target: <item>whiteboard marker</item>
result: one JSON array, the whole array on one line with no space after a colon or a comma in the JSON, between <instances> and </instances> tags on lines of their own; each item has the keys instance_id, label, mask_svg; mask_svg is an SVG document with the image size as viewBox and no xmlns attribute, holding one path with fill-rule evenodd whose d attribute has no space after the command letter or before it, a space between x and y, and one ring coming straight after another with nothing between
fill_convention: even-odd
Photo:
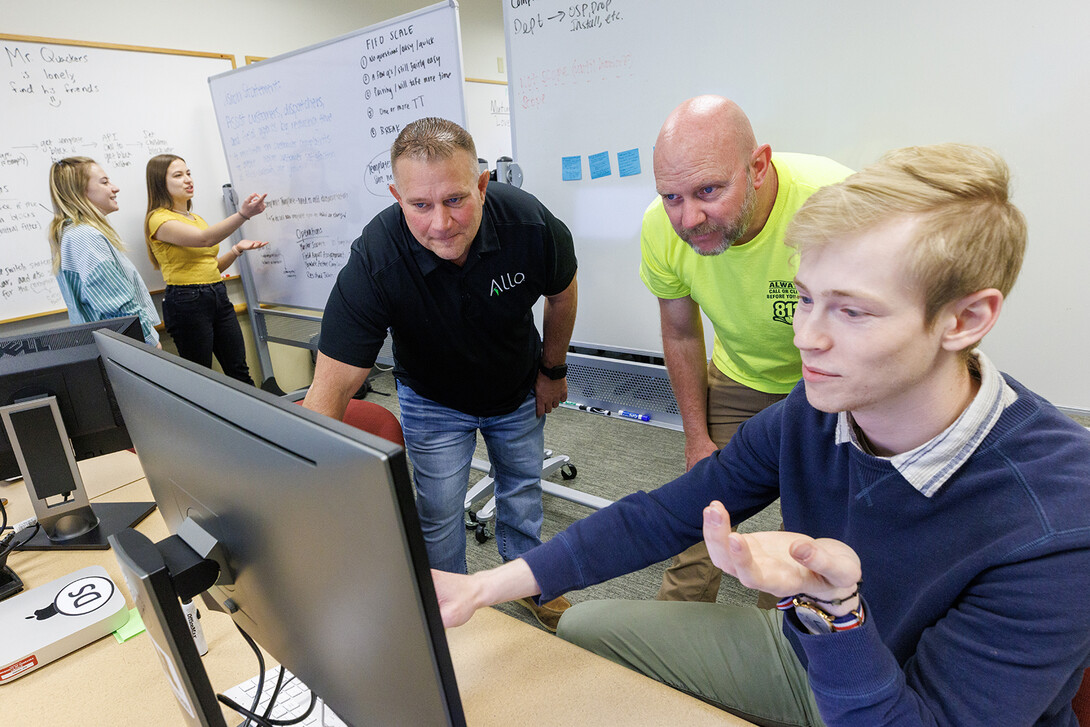
<instances>
[{"instance_id":1,"label":"whiteboard marker","mask_svg":"<svg viewBox=\"0 0 1090 727\"><path fill-rule=\"evenodd\" d=\"M191 600L182 602L182 608L187 626L194 640L199 655L203 656L207 653L208 649L207 643L204 636L203 629L199 621L200 616L195 603Z\"/></svg>"},{"instance_id":2,"label":"whiteboard marker","mask_svg":"<svg viewBox=\"0 0 1090 727\"><path fill-rule=\"evenodd\" d=\"M570 401L565 401L561 403L567 406L576 408L582 411L608 416L612 416L612 412L607 409L580 404Z\"/></svg>"}]
</instances>

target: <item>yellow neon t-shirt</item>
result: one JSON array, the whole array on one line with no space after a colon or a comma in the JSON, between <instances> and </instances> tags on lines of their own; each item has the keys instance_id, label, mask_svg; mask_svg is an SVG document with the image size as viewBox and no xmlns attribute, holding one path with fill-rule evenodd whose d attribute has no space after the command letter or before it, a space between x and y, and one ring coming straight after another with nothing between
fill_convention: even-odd
<instances>
[{"instance_id":1,"label":"yellow neon t-shirt","mask_svg":"<svg viewBox=\"0 0 1090 727\"><path fill-rule=\"evenodd\" d=\"M714 326L712 361L721 372L744 385L765 393L787 394L802 376L798 350L793 345L792 323L797 294L792 282L798 266L793 251L784 244L785 231L796 210L820 187L839 182L851 173L851 169L824 157L787 153L774 155L772 161L778 175L777 197L768 220L756 238L743 245L730 247L721 255L706 257L698 255L674 231L659 196L648 206L642 222L640 278L657 298L674 299L691 296Z\"/></svg>"}]
</instances>

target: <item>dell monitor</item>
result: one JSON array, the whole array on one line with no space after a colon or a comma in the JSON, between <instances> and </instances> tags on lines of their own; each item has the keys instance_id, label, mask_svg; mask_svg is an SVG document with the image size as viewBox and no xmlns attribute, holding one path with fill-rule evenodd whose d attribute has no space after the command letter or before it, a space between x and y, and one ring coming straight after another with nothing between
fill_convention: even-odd
<instances>
[{"instance_id":1,"label":"dell monitor","mask_svg":"<svg viewBox=\"0 0 1090 727\"><path fill-rule=\"evenodd\" d=\"M109 535L138 522L154 509L154 503L89 503L76 462L132 447L129 434L107 379L92 334L97 330L112 330L142 343L143 337L138 319L132 316L76 325L71 325L0 339L0 478L23 477L41 529L22 549L106 549Z\"/></svg>"},{"instance_id":2,"label":"dell monitor","mask_svg":"<svg viewBox=\"0 0 1090 727\"><path fill-rule=\"evenodd\" d=\"M206 593L234 622L324 700L325 704L351 725L464 725L464 717L418 521L404 448L207 369L106 332L96 336L108 374L152 491L172 536L157 545L182 539L194 554L218 565L218 578ZM166 567L133 530L113 538L115 553L176 691L183 716L193 725L223 725L214 696L180 616L178 598L191 598L191 591L164 596L156 583L177 585L181 578L162 575L178 557L166 557Z\"/></svg>"}]
</instances>

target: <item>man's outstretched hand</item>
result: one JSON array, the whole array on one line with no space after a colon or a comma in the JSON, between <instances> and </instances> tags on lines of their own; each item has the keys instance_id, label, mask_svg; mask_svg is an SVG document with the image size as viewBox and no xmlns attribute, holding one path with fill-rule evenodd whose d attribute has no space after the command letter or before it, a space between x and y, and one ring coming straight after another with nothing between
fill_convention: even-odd
<instances>
[{"instance_id":1,"label":"man's outstretched hand","mask_svg":"<svg viewBox=\"0 0 1090 727\"><path fill-rule=\"evenodd\" d=\"M852 594L861 580L861 565L857 554L847 545L837 540L828 538L815 539L799 533L778 531L743 534L731 532L730 516L720 501L713 501L703 511L703 532L713 563L725 572L734 576L746 587L767 592L781 598L803 593L825 601L844 598ZM855 598L838 609L846 613L855 605Z\"/></svg>"}]
</instances>

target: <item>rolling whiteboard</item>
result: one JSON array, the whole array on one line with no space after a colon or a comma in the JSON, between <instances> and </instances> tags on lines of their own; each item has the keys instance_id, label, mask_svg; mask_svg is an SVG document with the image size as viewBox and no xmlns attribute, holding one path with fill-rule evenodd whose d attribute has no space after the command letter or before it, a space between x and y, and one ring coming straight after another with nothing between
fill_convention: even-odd
<instances>
[{"instance_id":1,"label":"rolling whiteboard","mask_svg":"<svg viewBox=\"0 0 1090 727\"><path fill-rule=\"evenodd\" d=\"M483 81L467 78L465 85L465 96L467 119L467 128L473 137L479 158L487 159L490 170L495 168L497 159L502 156L512 157L512 143L510 111L506 84Z\"/></svg>"},{"instance_id":2,"label":"rolling whiteboard","mask_svg":"<svg viewBox=\"0 0 1090 727\"><path fill-rule=\"evenodd\" d=\"M242 231L248 237L270 241L270 246L247 256L260 302L323 310L334 280L348 258L351 243L376 213L394 202L387 187L392 181L388 152L399 131L410 121L427 116L440 116L465 125L462 62L457 7L452 2L443 2L314 46L256 63L208 80L232 182L240 197L252 192L267 193L267 211L246 224Z\"/></svg>"},{"instance_id":3,"label":"rolling whiteboard","mask_svg":"<svg viewBox=\"0 0 1090 727\"><path fill-rule=\"evenodd\" d=\"M573 340L623 350L661 351L657 304L638 279L641 213L655 195L651 151L661 122L680 101L703 92L733 97L749 114L759 140L778 150L823 154L857 169L893 147L951 141L983 144L998 150L1013 168L1015 201L1029 219L1030 244L1022 275L984 347L1001 368L1061 406L1090 409L1090 378L1084 374L1090 355L1090 247L1085 240L1083 175L1090 164L1090 53L1087 49L1090 7L1078 0L895 3L732 0L681 0L673 13L641 0L603 0L575 5L554 0L504 2L515 155L525 174L524 188L536 194L573 229L580 263L580 307Z\"/></svg>"},{"instance_id":4,"label":"rolling whiteboard","mask_svg":"<svg viewBox=\"0 0 1090 727\"><path fill-rule=\"evenodd\" d=\"M76 155L95 158L119 188L119 210L109 217L150 290L163 289L163 278L150 266L142 233L146 208L145 164L150 157L163 152L186 157L198 185L194 209L214 221L223 216L221 186L227 179L206 78L234 67L233 56L27 37L0 35L4 53L0 61L0 280L0 322L64 310L64 303L53 276L47 235L52 213L48 182L49 167L56 159Z\"/></svg>"}]
</instances>

